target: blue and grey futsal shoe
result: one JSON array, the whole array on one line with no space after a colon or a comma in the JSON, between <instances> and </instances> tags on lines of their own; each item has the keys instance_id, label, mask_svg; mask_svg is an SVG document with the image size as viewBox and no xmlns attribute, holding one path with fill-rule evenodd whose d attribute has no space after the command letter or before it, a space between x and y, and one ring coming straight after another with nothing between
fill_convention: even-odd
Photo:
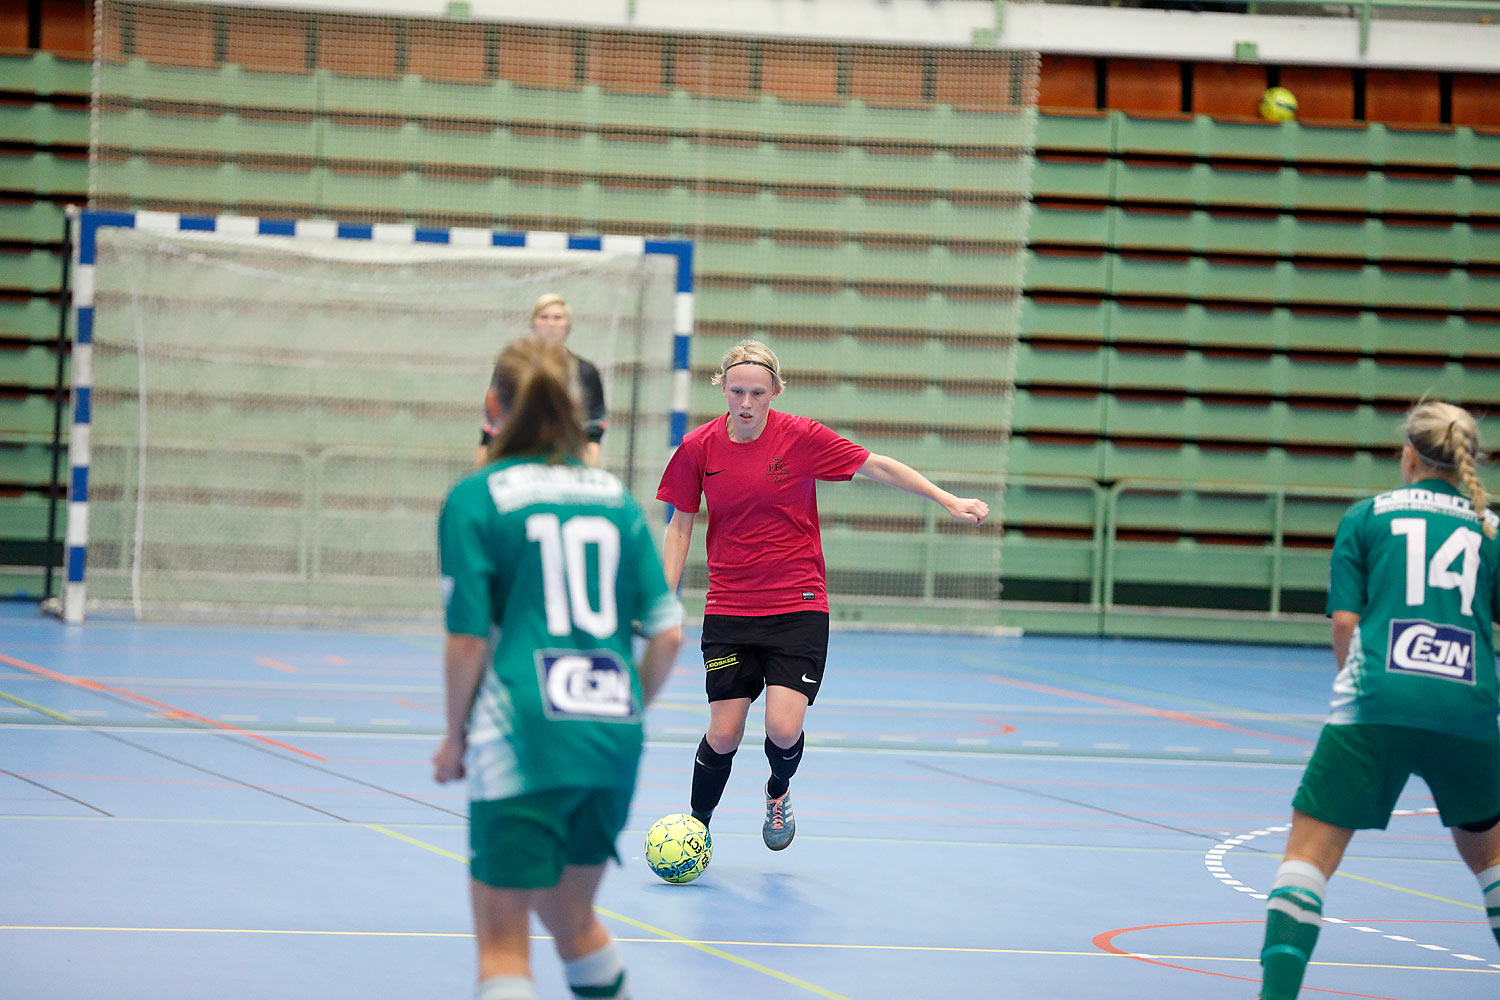
<instances>
[{"instance_id":1,"label":"blue and grey futsal shoe","mask_svg":"<svg viewBox=\"0 0 1500 1000\"><path fill-rule=\"evenodd\" d=\"M790 789L779 798L766 797L766 816L763 825L763 841L769 849L778 851L786 848L792 841L795 834L795 821L790 802Z\"/></svg>"}]
</instances>

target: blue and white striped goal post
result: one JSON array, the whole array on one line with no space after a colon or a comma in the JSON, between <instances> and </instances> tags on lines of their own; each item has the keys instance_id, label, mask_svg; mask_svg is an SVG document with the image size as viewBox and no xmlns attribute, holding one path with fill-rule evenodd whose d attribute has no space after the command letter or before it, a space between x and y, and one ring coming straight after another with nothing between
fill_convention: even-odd
<instances>
[{"instance_id":1,"label":"blue and white striped goal post","mask_svg":"<svg viewBox=\"0 0 1500 1000\"><path fill-rule=\"evenodd\" d=\"M270 236L482 247L534 249L540 251L579 251L623 255L660 254L676 258L676 273L669 439L675 449L686 432L689 391L689 364L693 323L693 243L625 235L580 236L548 231L507 232L468 228L435 228L401 224L361 224L314 220L276 220L237 216L194 216L152 211L122 212L72 210L74 339L72 347L72 420L69 439L68 517L65 538L66 581L63 590L62 617L68 623L82 623L85 613L93 337L98 231L109 227L166 233L214 232L237 236Z\"/></svg>"}]
</instances>

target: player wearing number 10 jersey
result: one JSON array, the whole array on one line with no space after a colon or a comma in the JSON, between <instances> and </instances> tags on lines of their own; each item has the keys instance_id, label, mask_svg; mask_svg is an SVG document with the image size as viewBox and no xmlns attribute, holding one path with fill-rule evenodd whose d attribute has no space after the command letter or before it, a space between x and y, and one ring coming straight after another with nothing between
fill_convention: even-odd
<instances>
[{"instance_id":1,"label":"player wearing number 10 jersey","mask_svg":"<svg viewBox=\"0 0 1500 1000\"><path fill-rule=\"evenodd\" d=\"M1293 823L1270 896L1262 955L1264 1000L1289 1000L1297 995L1319 929L1324 891L1356 829L1384 828L1410 775L1423 777L1464 861L1478 877L1496 940L1500 942L1500 739L1497 735L1497 675L1492 633L1500 592L1500 519L1487 509L1486 493L1475 469L1479 454L1477 426L1466 410L1445 403L1424 402L1407 414L1401 460L1402 486L1357 503L1344 515L1334 542L1328 603L1338 669L1331 711L1293 802Z\"/></svg>"},{"instance_id":2,"label":"player wearing number 10 jersey","mask_svg":"<svg viewBox=\"0 0 1500 1000\"><path fill-rule=\"evenodd\" d=\"M641 752L643 708L664 682L681 641L681 606L669 589L640 510L617 478L580 461L586 438L574 392L575 368L562 346L524 337L507 347L497 361L491 387L502 420L483 466L453 487L440 514L438 534L448 636L444 656L447 734L433 758L438 782L469 777L471 882L479 960L478 1000L536 1000L527 955L532 911L549 927L574 996L629 999L622 958L591 907L607 860L626 820ZM634 622L648 639L638 670L631 649Z\"/></svg>"}]
</instances>

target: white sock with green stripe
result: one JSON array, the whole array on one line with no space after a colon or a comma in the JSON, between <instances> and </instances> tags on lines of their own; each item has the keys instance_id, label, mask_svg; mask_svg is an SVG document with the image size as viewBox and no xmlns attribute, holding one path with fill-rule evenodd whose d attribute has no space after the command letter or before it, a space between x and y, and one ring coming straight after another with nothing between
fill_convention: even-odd
<instances>
[{"instance_id":1,"label":"white sock with green stripe","mask_svg":"<svg viewBox=\"0 0 1500 1000\"><path fill-rule=\"evenodd\" d=\"M1327 880L1320 870L1310 863L1299 861L1284 861L1278 869L1269 898L1265 939L1261 955L1263 970L1262 1000L1293 1000L1299 991L1304 973L1320 929L1323 899Z\"/></svg>"},{"instance_id":2,"label":"white sock with green stripe","mask_svg":"<svg viewBox=\"0 0 1500 1000\"><path fill-rule=\"evenodd\" d=\"M476 1000L538 1000L532 980L521 976L499 976L484 980L479 983L475 994Z\"/></svg>"},{"instance_id":3,"label":"white sock with green stripe","mask_svg":"<svg viewBox=\"0 0 1500 1000\"><path fill-rule=\"evenodd\" d=\"M564 970L567 981L575 997L584 998L606 998L610 1000L629 1000L629 992L625 968L616 945L612 941L604 947L590 954L564 963Z\"/></svg>"},{"instance_id":4,"label":"white sock with green stripe","mask_svg":"<svg viewBox=\"0 0 1500 1000\"><path fill-rule=\"evenodd\" d=\"M1484 904L1487 910L1489 926L1496 941L1500 944L1500 864L1475 874L1484 896Z\"/></svg>"}]
</instances>

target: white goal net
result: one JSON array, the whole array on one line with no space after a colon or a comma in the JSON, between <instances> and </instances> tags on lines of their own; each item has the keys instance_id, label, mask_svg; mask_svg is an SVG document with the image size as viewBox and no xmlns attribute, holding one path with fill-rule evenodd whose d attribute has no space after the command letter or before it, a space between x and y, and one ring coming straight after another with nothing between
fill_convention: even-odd
<instances>
[{"instance_id":1,"label":"white goal net","mask_svg":"<svg viewBox=\"0 0 1500 1000\"><path fill-rule=\"evenodd\" d=\"M528 330L532 305L543 293L560 293L574 312L569 348L599 367L610 412L603 464L625 480L654 521L661 512L649 499L668 455L676 259L669 256L308 237L179 233L104 227L97 232L87 593L89 607L130 607L138 617L202 615L245 620L411 620L437 615L435 518L444 493L475 461L492 358L507 341Z\"/></svg>"}]
</instances>

